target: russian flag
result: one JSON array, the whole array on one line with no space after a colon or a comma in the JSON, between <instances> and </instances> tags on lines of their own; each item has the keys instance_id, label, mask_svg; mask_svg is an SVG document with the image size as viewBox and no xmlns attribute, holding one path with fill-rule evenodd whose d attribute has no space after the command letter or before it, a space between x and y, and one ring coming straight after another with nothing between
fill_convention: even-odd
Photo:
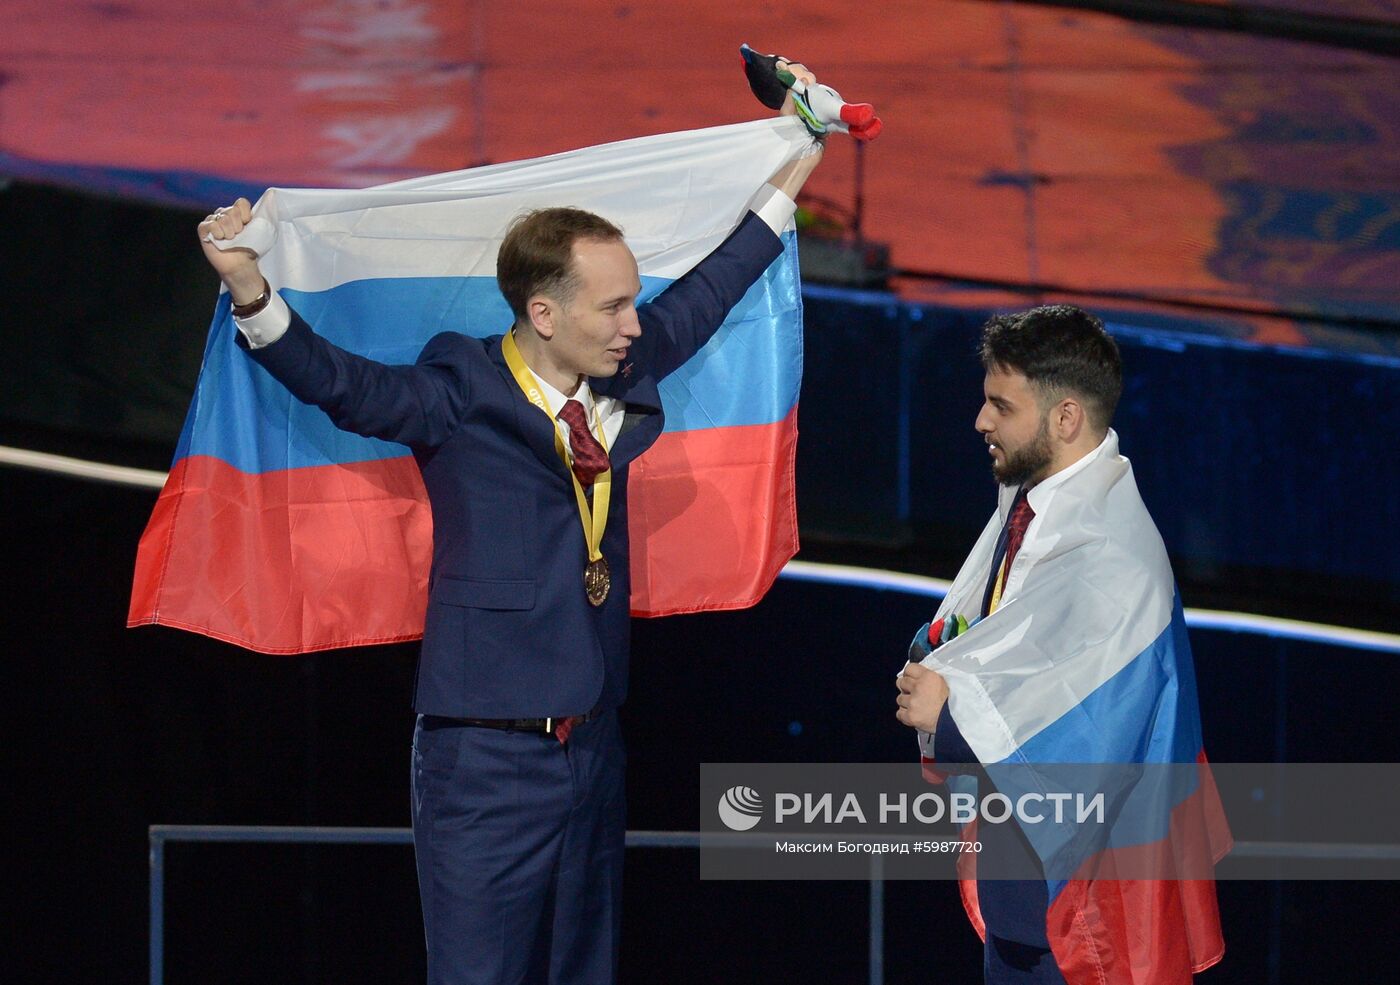
<instances>
[{"instance_id":1,"label":"russian flag","mask_svg":"<svg viewBox=\"0 0 1400 985\"><path fill-rule=\"evenodd\" d=\"M1016 803L1021 795L1089 791L1103 795L1104 823L1021 824L1045 877L1048 901L1045 932L1066 981L1124 985L1179 983L1221 959L1224 951L1212 867L1231 848L1230 834L1204 751L1193 663L1183 612L1163 543L1140 497L1129 461L1118 454L1117 435L1110 431L1102 446L1072 474L1045 491L996 611L924 658L949 683L949 712L997 791ZM979 612L995 546L1016 491L1003 489L1002 502L953 584L936 617ZM978 899L975 854L962 854L959 861L964 906L980 936L987 934ZM932 737L920 734L925 762L936 765L938 751Z\"/></svg>"},{"instance_id":2,"label":"russian flag","mask_svg":"<svg viewBox=\"0 0 1400 985\"><path fill-rule=\"evenodd\" d=\"M417 638L422 632L432 533L426 494L407 447L338 431L318 409L301 405L238 348L226 293L217 302L199 379L167 482L140 543L128 625L160 624L196 631L261 652L292 653ZM502 333L512 317L495 284L495 252L512 218L528 209L566 204L594 211L619 225L638 260L646 299L661 291L717 246L744 216L748 201L772 174L811 145L804 127L791 117L636 139L547 157L395 183L359 191L271 189L256 203L254 221L235 243L257 251L268 280L327 340L385 363L412 363L426 340L446 329L480 337ZM645 616L744 607L758 602L797 547L793 472L801 365L801 301L794 230L788 229L785 251L733 311L709 345L661 385L667 425L657 444L631 466L629 490L633 614Z\"/></svg>"}]
</instances>

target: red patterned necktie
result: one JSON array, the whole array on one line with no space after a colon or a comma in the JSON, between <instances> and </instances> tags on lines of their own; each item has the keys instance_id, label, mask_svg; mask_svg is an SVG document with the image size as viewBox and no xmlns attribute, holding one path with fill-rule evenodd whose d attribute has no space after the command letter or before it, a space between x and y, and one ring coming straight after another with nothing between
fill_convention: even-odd
<instances>
[{"instance_id":1,"label":"red patterned necktie","mask_svg":"<svg viewBox=\"0 0 1400 985\"><path fill-rule=\"evenodd\" d=\"M561 744L567 743L569 736L576 725L581 721L583 716L569 716L557 722L554 729L554 735Z\"/></svg>"},{"instance_id":2,"label":"red patterned necktie","mask_svg":"<svg viewBox=\"0 0 1400 985\"><path fill-rule=\"evenodd\" d=\"M1010 518L1003 571L1009 572L1012 563L1021 545L1028 527L1035 515L1026 496L1022 495L1017 501Z\"/></svg>"},{"instance_id":3,"label":"red patterned necktie","mask_svg":"<svg viewBox=\"0 0 1400 985\"><path fill-rule=\"evenodd\" d=\"M590 431L583 406L578 400L571 399L565 402L557 416L569 426L572 468L581 485L589 488L597 475L609 469L610 463L606 452Z\"/></svg>"},{"instance_id":4,"label":"red patterned necktie","mask_svg":"<svg viewBox=\"0 0 1400 985\"><path fill-rule=\"evenodd\" d=\"M1013 505L1013 509L1007 524L1005 545L1001 553L1001 562L991 571L982 606L982 616L989 615L999 607L1012 563L1022 543L1029 524L1035 515L1024 492L1019 491Z\"/></svg>"}]
</instances>

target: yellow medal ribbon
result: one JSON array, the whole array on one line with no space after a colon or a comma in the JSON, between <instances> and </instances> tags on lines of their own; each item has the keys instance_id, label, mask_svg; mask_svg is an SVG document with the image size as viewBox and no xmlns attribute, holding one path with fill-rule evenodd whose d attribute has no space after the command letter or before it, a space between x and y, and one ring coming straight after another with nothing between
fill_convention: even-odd
<instances>
[{"instance_id":1,"label":"yellow medal ribbon","mask_svg":"<svg viewBox=\"0 0 1400 985\"><path fill-rule=\"evenodd\" d=\"M999 568L993 592L988 609L989 615L999 607L1007 573L1007 566L1004 556L1003 561Z\"/></svg>"},{"instance_id":2,"label":"yellow medal ribbon","mask_svg":"<svg viewBox=\"0 0 1400 985\"><path fill-rule=\"evenodd\" d=\"M590 601L599 606L606 596L609 580L601 550L601 544L607 521L611 488L611 468L596 476L593 483L593 493L591 510L582 485L573 470L559 423L540 390L537 379L524 361L513 338L513 332L508 331L502 338L501 348L508 367L528 401L547 414L554 426L555 449L572 481L588 552L590 570L602 569L601 597L594 601L595 591L589 591ZM600 417L597 426L597 436L606 453L608 451Z\"/></svg>"}]
</instances>

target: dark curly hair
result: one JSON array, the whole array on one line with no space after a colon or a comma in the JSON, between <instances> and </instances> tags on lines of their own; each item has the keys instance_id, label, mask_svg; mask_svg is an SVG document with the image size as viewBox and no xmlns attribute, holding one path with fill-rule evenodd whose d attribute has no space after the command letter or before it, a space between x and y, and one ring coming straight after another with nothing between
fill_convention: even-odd
<instances>
[{"instance_id":1,"label":"dark curly hair","mask_svg":"<svg viewBox=\"0 0 1400 985\"><path fill-rule=\"evenodd\" d=\"M1099 431L1108 429L1122 391L1122 366L1118 347L1098 318L1073 305L1059 304L1037 307L1021 313L994 316L984 325L978 351L984 370L1015 371L1025 376L1038 392L1044 406L1070 393L1084 400L1091 425Z\"/></svg>"}]
</instances>

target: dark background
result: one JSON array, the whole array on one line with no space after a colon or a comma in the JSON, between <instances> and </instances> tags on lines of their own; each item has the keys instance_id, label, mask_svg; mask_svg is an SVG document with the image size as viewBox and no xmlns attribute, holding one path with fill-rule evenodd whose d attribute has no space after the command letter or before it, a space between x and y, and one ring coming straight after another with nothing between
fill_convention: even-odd
<instances>
[{"instance_id":1,"label":"dark background","mask_svg":"<svg viewBox=\"0 0 1400 985\"><path fill-rule=\"evenodd\" d=\"M5 487L31 519L7 551L13 577L9 687L18 784L13 804L16 981L140 981L146 973L146 826L155 823L406 825L412 645L273 659L165 628L122 630L131 557L153 494L13 471ZM928 601L892 592L859 591L783 580L754 611L637 622L632 694L623 714L629 746L630 828L695 831L700 761L898 761L912 754L909 735L890 714L891 678L912 627L927 616ZM421 927L409 848L176 845L167 848L167 982L414 982L422 979ZM853 982L865 980L867 891L864 883L700 883L694 852L650 849L629 852L623 981L794 980ZM1199 631L1194 636L1208 750L1217 761L1397 759L1400 748L1389 724L1395 656ZM1225 883L1219 885L1228 952L1204 982L1385 981L1400 887L1392 883ZM975 982L981 957L952 884L887 883L888 982Z\"/></svg>"}]
</instances>

